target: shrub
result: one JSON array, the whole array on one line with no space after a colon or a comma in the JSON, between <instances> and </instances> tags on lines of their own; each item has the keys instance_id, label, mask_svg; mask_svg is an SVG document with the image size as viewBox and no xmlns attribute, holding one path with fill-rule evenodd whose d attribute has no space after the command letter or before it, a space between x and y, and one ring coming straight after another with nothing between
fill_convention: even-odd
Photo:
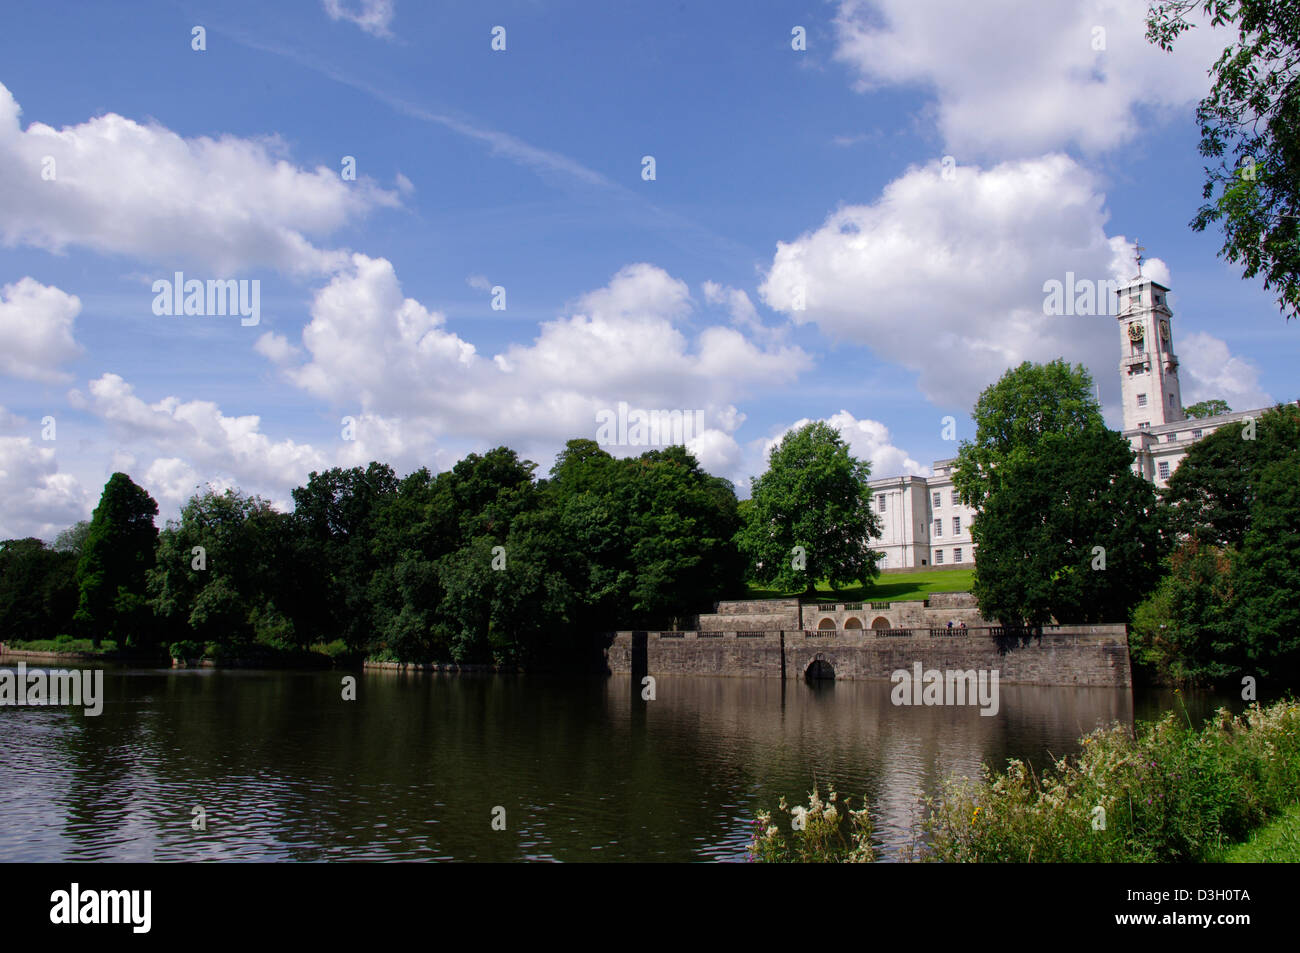
<instances>
[{"instance_id":1,"label":"shrub","mask_svg":"<svg viewBox=\"0 0 1300 953\"><path fill-rule=\"evenodd\" d=\"M866 806L859 810L851 810L849 797L843 800L843 814L837 807L838 794L830 790L827 802L822 802L816 784L809 796L809 806L788 808L784 796L779 800L778 809L782 815L789 814L789 823L774 823L770 812L760 811L757 816L749 850L750 856L754 861L784 863L871 862L876 858L871 843L871 823Z\"/></svg>"},{"instance_id":2,"label":"shrub","mask_svg":"<svg viewBox=\"0 0 1300 953\"><path fill-rule=\"evenodd\" d=\"M196 659L202 657L204 653L203 649L198 643L191 640L181 640L171 644L169 648L169 652L172 658L181 659Z\"/></svg>"},{"instance_id":3,"label":"shrub","mask_svg":"<svg viewBox=\"0 0 1300 953\"><path fill-rule=\"evenodd\" d=\"M1083 739L1081 753L1058 760L1038 778L1022 761L1012 760L1005 772L994 774L986 767L981 781L951 780L939 796L926 801L930 813L923 825L931 840L926 858L956 862L1000 861L1015 862L1183 862L1204 860L1294 803L1300 782L1300 704L1285 700L1263 709L1256 703L1236 718L1223 708L1199 731L1179 721L1173 711L1154 724L1143 726L1134 739L1120 726L1094 731Z\"/></svg>"}]
</instances>

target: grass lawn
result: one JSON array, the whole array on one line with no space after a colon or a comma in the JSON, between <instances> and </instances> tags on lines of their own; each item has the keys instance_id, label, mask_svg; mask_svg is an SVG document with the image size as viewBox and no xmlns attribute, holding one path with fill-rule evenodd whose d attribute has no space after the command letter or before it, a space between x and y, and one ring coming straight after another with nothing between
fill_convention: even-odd
<instances>
[{"instance_id":1,"label":"grass lawn","mask_svg":"<svg viewBox=\"0 0 1300 953\"><path fill-rule=\"evenodd\" d=\"M1283 814L1267 825L1254 831L1248 840L1226 849L1220 857L1210 859L1229 863L1300 862L1300 803L1292 806Z\"/></svg>"},{"instance_id":2,"label":"grass lawn","mask_svg":"<svg viewBox=\"0 0 1300 953\"><path fill-rule=\"evenodd\" d=\"M965 592L971 590L974 569L937 570L915 573L882 574L871 586L854 585L833 592L827 582L821 581L817 587L818 596L828 602L886 602L920 600L926 599L933 592ZM782 592L751 584L748 588L749 598L791 598L802 594L798 592Z\"/></svg>"}]
</instances>

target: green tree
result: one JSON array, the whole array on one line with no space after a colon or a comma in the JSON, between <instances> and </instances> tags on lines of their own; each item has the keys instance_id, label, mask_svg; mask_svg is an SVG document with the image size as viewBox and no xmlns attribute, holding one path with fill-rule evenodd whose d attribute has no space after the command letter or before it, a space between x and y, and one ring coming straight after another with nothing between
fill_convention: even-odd
<instances>
[{"instance_id":1,"label":"green tree","mask_svg":"<svg viewBox=\"0 0 1300 953\"><path fill-rule=\"evenodd\" d=\"M1185 416L1189 418L1203 419L1232 412L1230 406L1223 399L1212 399L1196 403L1183 409Z\"/></svg>"},{"instance_id":2,"label":"green tree","mask_svg":"<svg viewBox=\"0 0 1300 953\"><path fill-rule=\"evenodd\" d=\"M329 641L342 638L352 650L364 648L372 639L373 606L370 600L370 582L378 563L373 545L379 528L378 515L387 501L397 493L399 481L390 466L373 461L365 468L334 468L322 473L312 472L305 486L293 489L292 546L286 561L296 575L296 583L286 595L284 607L303 641Z\"/></svg>"},{"instance_id":3,"label":"green tree","mask_svg":"<svg viewBox=\"0 0 1300 953\"><path fill-rule=\"evenodd\" d=\"M1256 485L1263 467L1286 457L1300 445L1300 406L1280 405L1263 413L1249 425L1243 422L1224 424L1195 443L1171 476L1161 496L1168 513L1171 531L1181 536L1191 536L1214 545L1238 547L1243 542L1256 496Z\"/></svg>"},{"instance_id":4,"label":"green tree","mask_svg":"<svg viewBox=\"0 0 1300 953\"><path fill-rule=\"evenodd\" d=\"M880 523L870 508L869 463L854 458L838 432L819 420L788 433L770 453L768 471L751 481L751 505L746 509L748 521L738 536L740 549L748 558L752 577L761 583L787 590L798 589L812 595L819 579L828 579L834 587L859 581L867 583L878 575L877 555L869 549L869 539L880 535Z\"/></svg>"},{"instance_id":5,"label":"green tree","mask_svg":"<svg viewBox=\"0 0 1300 953\"><path fill-rule=\"evenodd\" d=\"M192 497L181 510L180 519L169 524L160 535L156 567L147 576L153 611L167 628L166 640L172 642L189 638L230 646L255 640L285 648L296 647L292 626L276 604L297 582L284 557L286 518L272 509L268 501L231 488L219 493L210 488Z\"/></svg>"},{"instance_id":6,"label":"green tree","mask_svg":"<svg viewBox=\"0 0 1300 953\"><path fill-rule=\"evenodd\" d=\"M0 641L52 638L70 632L72 619L78 603L76 576L77 556L49 548L39 538L0 540Z\"/></svg>"},{"instance_id":7,"label":"green tree","mask_svg":"<svg viewBox=\"0 0 1300 953\"><path fill-rule=\"evenodd\" d=\"M140 647L151 645L154 637L152 614L145 600L146 574L154 564L158 533L153 521L158 511L157 503L125 473L112 474L105 487L85 539L77 568L79 603L75 618L97 646L104 637L114 638L119 644Z\"/></svg>"},{"instance_id":8,"label":"green tree","mask_svg":"<svg viewBox=\"0 0 1300 953\"><path fill-rule=\"evenodd\" d=\"M1028 452L1013 452L998 468L998 488L987 494L970 530L979 551L972 590L983 615L1008 625L1106 623L1127 620L1130 610L1157 581L1163 548L1153 487L1131 471L1132 455L1126 439L1097 422L1078 434L1045 433Z\"/></svg>"},{"instance_id":9,"label":"green tree","mask_svg":"<svg viewBox=\"0 0 1300 953\"><path fill-rule=\"evenodd\" d=\"M1133 610L1129 643L1134 661L1152 672L1156 680L1169 683L1208 684L1239 671L1243 659L1232 618L1235 551L1194 539L1183 540L1168 557L1165 574L1153 592Z\"/></svg>"},{"instance_id":10,"label":"green tree","mask_svg":"<svg viewBox=\"0 0 1300 953\"><path fill-rule=\"evenodd\" d=\"M1210 69L1215 83L1196 111L1201 134L1199 153L1218 164L1206 167L1203 197L1207 200L1190 224L1198 232L1220 222L1225 239L1219 255L1242 266L1245 279L1263 275L1265 289L1275 289L1279 305L1288 320L1300 312L1300 139L1295 131L1300 127L1300 7L1290 0L1167 0L1149 8L1147 38L1169 52L1178 36L1196 25L1191 22L1199 10L1215 27L1235 28L1237 34Z\"/></svg>"},{"instance_id":11,"label":"green tree","mask_svg":"<svg viewBox=\"0 0 1300 953\"><path fill-rule=\"evenodd\" d=\"M1300 450L1286 458L1266 465L1260 472L1250 527L1244 538L1239 569L1235 629L1243 639L1245 675L1252 669L1294 687L1300 677L1300 478Z\"/></svg>"},{"instance_id":12,"label":"green tree","mask_svg":"<svg viewBox=\"0 0 1300 953\"><path fill-rule=\"evenodd\" d=\"M1000 480L999 466L1019 456L1029 455L1047 434L1075 435L1101 423L1100 407L1093 396L1092 378L1082 365L1072 365L1058 359L1043 365L1026 362L1006 372L999 380L981 393L973 413L976 429L975 440L962 442L953 472L954 486L965 504L981 509L986 497L998 488Z\"/></svg>"},{"instance_id":13,"label":"green tree","mask_svg":"<svg viewBox=\"0 0 1300 953\"><path fill-rule=\"evenodd\" d=\"M1082 367L1056 360L1042 366L1027 362L1009 371L981 394L974 411L976 438L961 445L952 478L962 500L978 509L970 528L978 553L972 589L983 614L1009 624L1059 622L1110 622L1126 619L1131 607L1156 580L1163 544L1151 486L1131 472L1132 453L1124 438L1104 426L1088 372Z\"/></svg>"},{"instance_id":14,"label":"green tree","mask_svg":"<svg viewBox=\"0 0 1300 953\"><path fill-rule=\"evenodd\" d=\"M58 534L51 548L56 551L70 553L79 558L83 550L90 528L90 521L82 520Z\"/></svg>"},{"instance_id":15,"label":"green tree","mask_svg":"<svg viewBox=\"0 0 1300 953\"><path fill-rule=\"evenodd\" d=\"M693 455L680 445L651 451L622 464L628 474L621 491L624 511L629 513L630 558L633 574L631 593L634 622L666 624L704 608L723 595L743 588L744 562L734 540L741 527L734 490L730 482L704 473Z\"/></svg>"}]
</instances>

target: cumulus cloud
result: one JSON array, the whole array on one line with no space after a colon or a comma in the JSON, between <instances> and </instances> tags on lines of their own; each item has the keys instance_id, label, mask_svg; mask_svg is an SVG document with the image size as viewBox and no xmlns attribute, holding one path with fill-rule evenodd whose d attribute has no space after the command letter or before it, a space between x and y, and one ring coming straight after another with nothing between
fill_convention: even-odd
<instances>
[{"instance_id":1,"label":"cumulus cloud","mask_svg":"<svg viewBox=\"0 0 1300 953\"><path fill-rule=\"evenodd\" d=\"M74 407L88 410L105 421L121 443L150 450L163 458L174 458L189 466L197 465L206 476L205 483L226 478L250 490L297 485L310 471L330 465L326 455L314 447L287 439L276 441L261 432L258 415L226 416L212 401L183 401L171 395L150 405L135 394L132 386L119 375L107 373L88 384L89 396L73 390L68 397ZM181 463L155 463L148 468L162 481L161 487L174 493Z\"/></svg>"},{"instance_id":2,"label":"cumulus cloud","mask_svg":"<svg viewBox=\"0 0 1300 953\"><path fill-rule=\"evenodd\" d=\"M1224 399L1233 410L1241 411L1270 407L1275 401L1259 384L1260 369L1246 358L1232 355L1226 342L1205 332L1193 332L1174 342L1180 362L1180 381L1184 406L1214 398Z\"/></svg>"},{"instance_id":3,"label":"cumulus cloud","mask_svg":"<svg viewBox=\"0 0 1300 953\"><path fill-rule=\"evenodd\" d=\"M283 364L295 359L301 354L300 350L289 342L286 336L272 332L265 332L254 342L254 350L274 363Z\"/></svg>"},{"instance_id":4,"label":"cumulus cloud","mask_svg":"<svg viewBox=\"0 0 1300 953\"><path fill-rule=\"evenodd\" d=\"M847 410L842 410L832 416L824 418L824 422L837 431L848 445L853 456L870 462L872 478L912 475L929 476L930 470L893 443L889 428L881 422L865 418L860 419ZM813 422L810 418L803 418L780 430L771 437L755 442L762 471L766 470L771 450L789 433Z\"/></svg>"},{"instance_id":5,"label":"cumulus cloud","mask_svg":"<svg viewBox=\"0 0 1300 953\"><path fill-rule=\"evenodd\" d=\"M251 267L310 273L327 272L345 261L341 253L317 248L310 239L328 234L375 206L397 206L398 197L366 180L344 182L336 169L319 167L312 171L297 168L284 158L284 146L274 138L258 141L232 137L186 139L158 124L142 124L112 113L59 129L37 122L22 130L19 106L10 91L0 83L0 243L11 247L24 244L59 252L72 245L103 253L130 255L167 268L200 267L223 277Z\"/></svg>"},{"instance_id":6,"label":"cumulus cloud","mask_svg":"<svg viewBox=\"0 0 1300 953\"><path fill-rule=\"evenodd\" d=\"M80 299L55 287L43 285L27 276L17 282L0 287L0 373L27 380L50 382L67 380L70 376L58 370L59 365L79 355L81 351L73 336L73 324L81 309Z\"/></svg>"},{"instance_id":7,"label":"cumulus cloud","mask_svg":"<svg viewBox=\"0 0 1300 953\"><path fill-rule=\"evenodd\" d=\"M359 255L316 296L302 340L308 360L287 372L298 386L335 404L384 417L401 417L440 436L509 444L535 453L574 436L595 435L597 412L623 401L636 408L705 411L708 428L727 434L726 421L735 419L734 398L750 387L787 384L810 365L808 356L797 347L760 347L734 327L709 326L690 337L682 330L695 308L686 285L656 266L635 263L620 270L607 285L580 296L562 317L543 323L531 344L512 344L490 358L480 355L474 345L445 328L445 316L404 295L391 262ZM719 461L735 453L716 435L706 445Z\"/></svg>"},{"instance_id":8,"label":"cumulus cloud","mask_svg":"<svg viewBox=\"0 0 1300 953\"><path fill-rule=\"evenodd\" d=\"M857 73L859 90L900 83L933 92L935 120L946 147L958 154L999 157L1023 156L1077 145L1090 153L1107 150L1133 139L1142 128L1146 113L1193 104L1209 91L1206 67L1220 55L1227 38L1204 23L1181 37L1172 56L1145 40L1147 0L1080 0L1066 4L1026 0L990 0L978 3L949 0L841 0L835 22L837 41L835 57Z\"/></svg>"},{"instance_id":9,"label":"cumulus cloud","mask_svg":"<svg viewBox=\"0 0 1300 953\"><path fill-rule=\"evenodd\" d=\"M879 358L916 371L921 392L936 405L966 407L1007 368L1026 360L1043 361L1060 357L1089 365L1104 388L1115 387L1116 321L1103 315L1044 315L1045 283L1055 280L1126 280L1135 274L1131 246L1122 236L1106 236L1104 201L1092 174L1066 155L1004 163L988 170L958 165L947 177L940 162L913 168L887 186L875 204L840 207L818 228L790 242L779 242L771 267L759 290L765 301L798 323L814 323L831 338L869 346ZM1168 281L1165 264L1156 258L1143 266L1146 273Z\"/></svg>"},{"instance_id":10,"label":"cumulus cloud","mask_svg":"<svg viewBox=\"0 0 1300 953\"><path fill-rule=\"evenodd\" d=\"M344 0L322 0L323 8L331 20L351 22L373 36L384 38L392 36L390 26L395 14L395 0L359 0L358 9L353 9L352 5Z\"/></svg>"},{"instance_id":11,"label":"cumulus cloud","mask_svg":"<svg viewBox=\"0 0 1300 953\"><path fill-rule=\"evenodd\" d=\"M91 505L88 495L74 476L59 471L53 443L41 444L21 432L30 428L25 420L0 406L0 539L30 537L51 539L59 532L88 515Z\"/></svg>"}]
</instances>

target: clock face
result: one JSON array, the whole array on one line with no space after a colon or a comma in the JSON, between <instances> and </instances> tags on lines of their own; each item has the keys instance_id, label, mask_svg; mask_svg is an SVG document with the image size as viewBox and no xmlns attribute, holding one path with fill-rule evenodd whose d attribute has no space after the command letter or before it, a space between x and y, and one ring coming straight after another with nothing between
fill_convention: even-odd
<instances>
[{"instance_id":1,"label":"clock face","mask_svg":"<svg viewBox=\"0 0 1300 953\"><path fill-rule=\"evenodd\" d=\"M1144 336L1144 331L1141 325L1137 323L1129 324L1128 333L1131 340L1135 342L1142 340Z\"/></svg>"}]
</instances>

